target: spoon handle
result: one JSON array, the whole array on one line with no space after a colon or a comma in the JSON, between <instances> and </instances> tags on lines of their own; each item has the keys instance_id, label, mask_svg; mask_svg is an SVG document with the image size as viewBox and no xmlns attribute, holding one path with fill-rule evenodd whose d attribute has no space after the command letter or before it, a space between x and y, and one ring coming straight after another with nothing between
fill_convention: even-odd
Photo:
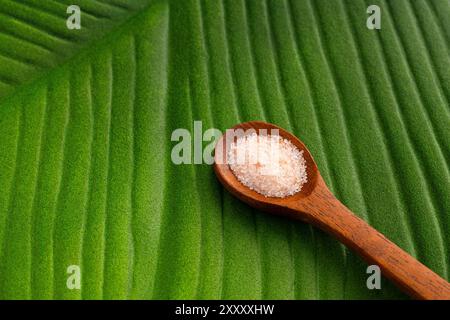
<instances>
[{"instance_id":1,"label":"spoon handle","mask_svg":"<svg viewBox=\"0 0 450 320\"><path fill-rule=\"evenodd\" d=\"M298 210L302 211L301 216L311 223L339 239L344 244L355 251L371 264L375 264L379 266L383 275L390 279L401 289L413 297L419 299L450 299L450 283L446 281L389 240L383 235L353 213L338 200L334 196L328 189L323 181L319 181L319 184L311 197L310 201L302 201L302 205Z\"/></svg>"}]
</instances>

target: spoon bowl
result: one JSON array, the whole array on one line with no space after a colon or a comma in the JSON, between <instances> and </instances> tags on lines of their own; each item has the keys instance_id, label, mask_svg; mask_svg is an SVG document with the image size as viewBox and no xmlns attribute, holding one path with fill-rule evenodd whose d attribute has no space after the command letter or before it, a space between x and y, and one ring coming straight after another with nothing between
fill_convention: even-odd
<instances>
[{"instance_id":1,"label":"spoon bowl","mask_svg":"<svg viewBox=\"0 0 450 320\"><path fill-rule=\"evenodd\" d=\"M418 261L364 221L352 212L335 197L326 185L311 154L305 145L296 137L287 131L273 124L257 121L253 121L239 124L230 129L221 137L216 145L214 170L218 179L227 190L236 197L249 205L262 211L285 216L310 223L328 233L359 254L368 262L379 266L383 275L390 279L401 289L414 298L421 299L450 299L450 284ZM278 134L292 143L302 152L306 163L307 181L298 193L284 198L267 197L243 185L236 177L227 163L227 152L231 143L247 132L256 132L256 134Z\"/></svg>"},{"instance_id":2,"label":"spoon bowl","mask_svg":"<svg viewBox=\"0 0 450 320\"><path fill-rule=\"evenodd\" d=\"M284 214L289 207L289 203L293 203L298 201L311 195L317 184L319 176L319 172L316 164L311 154L304 144L298 138L282 128L272 124L259 121L253 121L238 124L229 130L234 132L242 130L240 135L230 135L224 134L219 140L216 146L214 170L218 178L225 188L236 197L250 205L259 209L277 214ZM239 136L253 130L258 134L262 131L270 135L275 129L279 136L288 140L301 151L303 151L303 157L306 165L307 181L298 193L284 198L267 197L249 188L241 183L236 177L232 171L226 160L227 152L231 143L235 141Z\"/></svg>"}]
</instances>

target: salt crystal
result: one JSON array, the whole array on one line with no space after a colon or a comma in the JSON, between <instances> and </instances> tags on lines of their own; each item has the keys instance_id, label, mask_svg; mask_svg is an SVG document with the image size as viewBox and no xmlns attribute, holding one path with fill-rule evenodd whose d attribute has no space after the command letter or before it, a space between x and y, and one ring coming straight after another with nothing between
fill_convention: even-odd
<instances>
[{"instance_id":1,"label":"salt crystal","mask_svg":"<svg viewBox=\"0 0 450 320\"><path fill-rule=\"evenodd\" d=\"M306 164L302 152L288 140L283 138L278 135L259 135L252 133L238 138L235 142L231 143L227 155L227 161L232 171L239 181L249 188L267 197L278 197L283 198L298 193L307 181Z\"/></svg>"}]
</instances>

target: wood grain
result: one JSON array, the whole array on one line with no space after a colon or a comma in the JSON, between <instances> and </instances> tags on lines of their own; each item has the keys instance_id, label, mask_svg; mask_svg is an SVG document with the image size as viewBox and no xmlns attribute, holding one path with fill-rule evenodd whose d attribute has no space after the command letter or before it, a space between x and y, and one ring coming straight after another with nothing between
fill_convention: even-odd
<instances>
[{"instance_id":1,"label":"wood grain","mask_svg":"<svg viewBox=\"0 0 450 320\"><path fill-rule=\"evenodd\" d=\"M354 214L338 200L334 196L326 185L311 154L303 143L296 137L283 129L272 124L258 121L253 121L237 125L229 130L244 129L242 130L254 129L258 132L262 129L270 130L277 129L280 135L289 140L303 152L307 167L308 181L299 193L285 198L274 198L266 197L246 187L237 180L226 162L226 153L228 145L237 137L224 135L218 142L216 149L214 169L219 181L235 196L251 206L264 211L297 219L310 223L330 234L360 255L369 263L379 265L383 275L390 279L401 289L412 297L418 299L450 299L450 284L388 239L382 234Z\"/></svg>"}]
</instances>

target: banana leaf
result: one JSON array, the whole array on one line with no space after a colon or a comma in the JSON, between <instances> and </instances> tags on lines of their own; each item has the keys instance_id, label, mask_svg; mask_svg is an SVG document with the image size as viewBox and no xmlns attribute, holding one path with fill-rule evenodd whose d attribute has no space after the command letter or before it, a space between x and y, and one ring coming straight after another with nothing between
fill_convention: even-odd
<instances>
[{"instance_id":1,"label":"banana leaf","mask_svg":"<svg viewBox=\"0 0 450 320\"><path fill-rule=\"evenodd\" d=\"M326 181L337 197L350 209L448 281L450 273L450 19L450 1L446 0L217 0L0 0L0 299L403 299L407 297L383 278L380 291L367 289L367 264L333 238L308 225L261 213L236 200L219 185L209 163L174 165L170 154L176 143L170 138L175 129L186 129L194 135L194 121L201 121L203 131L213 127L222 130L244 121L263 120L282 126L302 139L313 154ZM378 5L381 16L380 30L367 28L368 6ZM80 29L69 29L67 23L69 5L78 5L81 11ZM72 266L79 268L81 277L79 289L68 286Z\"/></svg>"}]
</instances>

